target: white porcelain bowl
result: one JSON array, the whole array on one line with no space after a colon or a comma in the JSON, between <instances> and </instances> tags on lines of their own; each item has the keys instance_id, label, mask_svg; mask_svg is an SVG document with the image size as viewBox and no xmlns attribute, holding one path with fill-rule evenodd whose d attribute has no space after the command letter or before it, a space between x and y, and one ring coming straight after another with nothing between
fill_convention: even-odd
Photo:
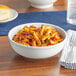
<instances>
[{"instance_id":1,"label":"white porcelain bowl","mask_svg":"<svg viewBox=\"0 0 76 76\"><path fill-rule=\"evenodd\" d=\"M32 5L33 7L43 9L48 8L53 6L53 3L57 1L58 0L27 0L31 3L31 7Z\"/></svg>"},{"instance_id":2,"label":"white porcelain bowl","mask_svg":"<svg viewBox=\"0 0 76 76\"><path fill-rule=\"evenodd\" d=\"M45 23L26 23L28 24L24 24L17 26L10 30L8 35L9 39L10 42L12 47L17 54L18 52L18 54L28 58L36 59L47 58L55 55L59 53L63 48L64 44L66 41L66 32L61 28L57 26L51 24ZM29 26L33 24L36 25L38 27L39 27L43 24L46 25L50 25L55 28L64 39L63 41L55 45L43 47L39 47L27 46L14 42L12 39L16 33L26 25Z\"/></svg>"}]
</instances>

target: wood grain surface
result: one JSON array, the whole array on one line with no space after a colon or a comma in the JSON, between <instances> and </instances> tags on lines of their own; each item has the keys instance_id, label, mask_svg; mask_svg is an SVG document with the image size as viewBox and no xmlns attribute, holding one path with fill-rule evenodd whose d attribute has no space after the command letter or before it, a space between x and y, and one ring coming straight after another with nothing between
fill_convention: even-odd
<instances>
[{"instance_id":1,"label":"wood grain surface","mask_svg":"<svg viewBox=\"0 0 76 76\"><path fill-rule=\"evenodd\" d=\"M65 69L64 67L60 67L59 62L60 54L57 55L47 59L40 60L36 60L25 58L15 53L11 47L7 36L0 36L0 76L76 76L76 70ZM29 2L26 0L0 0L0 4L4 4L7 5L12 8L16 10L20 13L28 12L32 12L47 11L55 11L66 10L66 6L67 2L66 0L57 0L57 2L53 5L55 6L47 9L38 9L31 7Z\"/></svg>"},{"instance_id":2,"label":"wood grain surface","mask_svg":"<svg viewBox=\"0 0 76 76\"><path fill-rule=\"evenodd\" d=\"M51 7L47 9L38 9L31 7L29 2L27 1L29 0L11 0L13 1L9 0L0 0L0 4L4 4L7 5L12 8L16 10L20 13L27 12L31 12L44 11L55 11L62 10L66 10L66 2L68 1L64 0L58 0L54 3L54 7Z\"/></svg>"}]
</instances>

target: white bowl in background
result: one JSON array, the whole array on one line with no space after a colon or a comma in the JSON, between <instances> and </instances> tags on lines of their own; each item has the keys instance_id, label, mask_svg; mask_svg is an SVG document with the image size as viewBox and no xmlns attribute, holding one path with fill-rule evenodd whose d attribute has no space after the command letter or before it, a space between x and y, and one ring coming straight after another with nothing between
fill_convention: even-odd
<instances>
[{"instance_id":1,"label":"white bowl in background","mask_svg":"<svg viewBox=\"0 0 76 76\"><path fill-rule=\"evenodd\" d=\"M43 9L48 8L53 6L53 3L57 1L58 0L28 0L31 4L32 7Z\"/></svg>"},{"instance_id":2,"label":"white bowl in background","mask_svg":"<svg viewBox=\"0 0 76 76\"><path fill-rule=\"evenodd\" d=\"M20 55L28 58L37 59L47 58L53 56L57 54L62 50L64 45L66 41L66 32L61 28L55 25L46 23L26 23L28 24L23 24L15 27L10 30L8 34L8 37L12 47L16 53L18 53ZM33 25L37 25L35 26L39 27L43 24L44 25L50 25L55 28L64 39L63 41L55 45L43 47L39 47L27 46L17 43L14 41L12 39L16 33L26 25L28 26Z\"/></svg>"}]
</instances>

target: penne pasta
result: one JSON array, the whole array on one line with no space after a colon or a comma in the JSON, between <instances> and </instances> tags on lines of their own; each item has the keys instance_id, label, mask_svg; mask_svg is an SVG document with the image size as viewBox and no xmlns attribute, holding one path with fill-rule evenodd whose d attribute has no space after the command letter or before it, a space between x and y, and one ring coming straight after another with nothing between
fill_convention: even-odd
<instances>
[{"instance_id":1,"label":"penne pasta","mask_svg":"<svg viewBox=\"0 0 76 76\"><path fill-rule=\"evenodd\" d=\"M32 46L37 46L36 41L34 39L32 42Z\"/></svg>"},{"instance_id":2,"label":"penne pasta","mask_svg":"<svg viewBox=\"0 0 76 76\"><path fill-rule=\"evenodd\" d=\"M50 37L50 35L46 34L48 35L43 35L42 38L43 41Z\"/></svg>"},{"instance_id":3,"label":"penne pasta","mask_svg":"<svg viewBox=\"0 0 76 76\"><path fill-rule=\"evenodd\" d=\"M27 43L20 43L27 46L31 46Z\"/></svg>"},{"instance_id":4,"label":"penne pasta","mask_svg":"<svg viewBox=\"0 0 76 76\"><path fill-rule=\"evenodd\" d=\"M41 26L40 35L43 35L45 27L44 25Z\"/></svg>"},{"instance_id":5,"label":"penne pasta","mask_svg":"<svg viewBox=\"0 0 76 76\"><path fill-rule=\"evenodd\" d=\"M41 42L38 36L37 37L37 32L36 34L34 31L33 36L39 46L41 45Z\"/></svg>"},{"instance_id":6,"label":"penne pasta","mask_svg":"<svg viewBox=\"0 0 76 76\"><path fill-rule=\"evenodd\" d=\"M32 25L30 27L24 26L24 28L18 31L18 32L13 38L14 41L21 44L28 46L36 46L34 47L40 46L38 47L43 46L47 46L54 45L64 40L54 28L49 25L50 26L46 26L42 25L41 27L37 28L36 26Z\"/></svg>"},{"instance_id":7,"label":"penne pasta","mask_svg":"<svg viewBox=\"0 0 76 76\"><path fill-rule=\"evenodd\" d=\"M57 44L59 42L52 40L50 40L50 44L53 45Z\"/></svg>"}]
</instances>

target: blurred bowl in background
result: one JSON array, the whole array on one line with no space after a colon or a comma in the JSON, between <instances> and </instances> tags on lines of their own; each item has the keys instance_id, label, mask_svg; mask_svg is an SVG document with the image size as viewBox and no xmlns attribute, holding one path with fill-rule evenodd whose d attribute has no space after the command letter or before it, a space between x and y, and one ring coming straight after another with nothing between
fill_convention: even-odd
<instances>
[{"instance_id":1,"label":"blurred bowl in background","mask_svg":"<svg viewBox=\"0 0 76 76\"><path fill-rule=\"evenodd\" d=\"M58 0L28 0L31 4L31 6L36 8L45 9L53 6L54 5L52 4Z\"/></svg>"}]
</instances>

